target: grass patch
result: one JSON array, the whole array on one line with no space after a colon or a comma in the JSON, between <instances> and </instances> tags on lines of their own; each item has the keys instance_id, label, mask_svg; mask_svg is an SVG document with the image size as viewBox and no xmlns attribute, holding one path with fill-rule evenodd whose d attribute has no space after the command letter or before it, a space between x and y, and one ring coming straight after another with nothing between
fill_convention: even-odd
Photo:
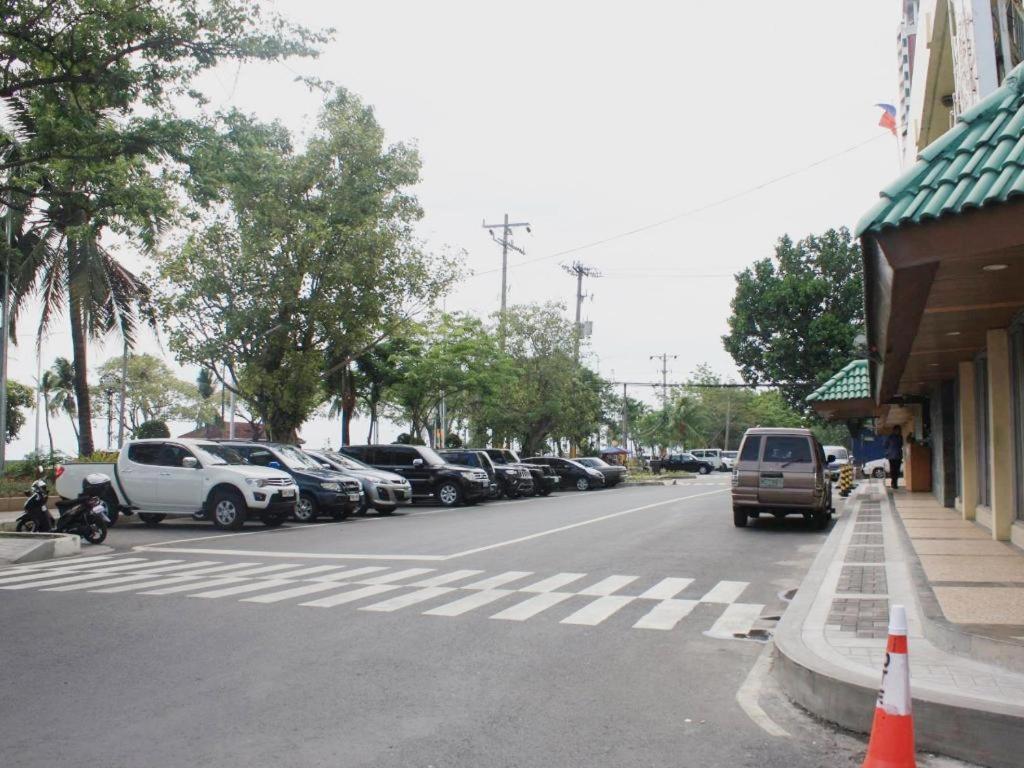
<instances>
[{"instance_id":1,"label":"grass patch","mask_svg":"<svg viewBox=\"0 0 1024 768\"><path fill-rule=\"evenodd\" d=\"M693 473L678 471L672 471L655 474L648 472L643 472L631 471L629 479L633 481L652 481L682 479L691 479L697 476Z\"/></svg>"}]
</instances>

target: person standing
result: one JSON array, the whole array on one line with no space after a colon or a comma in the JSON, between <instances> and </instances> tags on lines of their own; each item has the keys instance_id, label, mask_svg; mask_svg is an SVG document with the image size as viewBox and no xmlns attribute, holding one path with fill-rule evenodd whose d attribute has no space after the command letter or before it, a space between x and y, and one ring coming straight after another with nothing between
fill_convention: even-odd
<instances>
[{"instance_id":1,"label":"person standing","mask_svg":"<svg viewBox=\"0 0 1024 768\"><path fill-rule=\"evenodd\" d=\"M885 456L889 463L889 467L891 478L891 486L894 490L898 488L898 481L903 460L903 440L901 428L898 424L886 439L885 446Z\"/></svg>"}]
</instances>

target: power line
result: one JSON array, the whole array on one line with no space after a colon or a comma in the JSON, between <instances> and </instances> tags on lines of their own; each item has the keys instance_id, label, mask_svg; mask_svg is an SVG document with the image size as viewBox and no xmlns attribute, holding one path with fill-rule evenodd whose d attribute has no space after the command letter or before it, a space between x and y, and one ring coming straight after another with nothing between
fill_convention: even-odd
<instances>
[{"instance_id":1,"label":"power line","mask_svg":"<svg viewBox=\"0 0 1024 768\"><path fill-rule=\"evenodd\" d=\"M557 258L602 245L672 223L733 201L780 182L806 172L887 136L887 134L876 134L870 138L857 143L805 165L755 185L705 204L666 218L606 237L547 255L508 265L513 268L520 267ZM475 277L496 273L496 269L473 273L470 277Z\"/></svg>"}]
</instances>

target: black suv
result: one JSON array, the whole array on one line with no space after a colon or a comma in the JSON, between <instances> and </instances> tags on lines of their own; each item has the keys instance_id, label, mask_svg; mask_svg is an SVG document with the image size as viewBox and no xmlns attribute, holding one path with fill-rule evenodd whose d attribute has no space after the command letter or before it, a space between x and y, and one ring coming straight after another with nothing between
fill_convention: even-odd
<instances>
[{"instance_id":1,"label":"black suv","mask_svg":"<svg viewBox=\"0 0 1024 768\"><path fill-rule=\"evenodd\" d=\"M220 441L236 451L250 464L281 469L292 476L299 488L300 496L295 505L293 515L299 522L315 522L319 515L326 514L342 520L362 505L362 489L359 480L327 468L295 446L289 444L237 441Z\"/></svg>"},{"instance_id":2,"label":"black suv","mask_svg":"<svg viewBox=\"0 0 1024 768\"><path fill-rule=\"evenodd\" d=\"M530 463L542 464L550 467L557 473L561 486L567 488L575 488L581 491L604 487L605 483L604 475L595 469L587 467L573 460L556 457L532 457L525 460Z\"/></svg>"},{"instance_id":3,"label":"black suv","mask_svg":"<svg viewBox=\"0 0 1024 768\"><path fill-rule=\"evenodd\" d=\"M502 487L499 479L496 475L495 467L488 456L484 452L460 449L445 449L437 452L447 462L458 465L482 469L487 473L490 483L488 498L493 499L500 498L502 494Z\"/></svg>"},{"instance_id":4,"label":"black suv","mask_svg":"<svg viewBox=\"0 0 1024 768\"><path fill-rule=\"evenodd\" d=\"M344 446L338 451L377 468L402 475L411 483L413 501L435 500L444 506L449 507L464 503L473 504L488 497L490 490L490 480L486 472L482 469L448 463L430 447L394 444L382 445Z\"/></svg>"},{"instance_id":5,"label":"black suv","mask_svg":"<svg viewBox=\"0 0 1024 768\"><path fill-rule=\"evenodd\" d=\"M553 469L545 465L535 464L528 462L522 462L516 453L510 449L490 448L485 451L499 470L506 467L524 468L530 473L533 484L533 491L534 495L546 496L559 487L560 479Z\"/></svg>"},{"instance_id":6,"label":"black suv","mask_svg":"<svg viewBox=\"0 0 1024 768\"><path fill-rule=\"evenodd\" d=\"M480 455L491 464L498 488L498 496L506 496L510 499L533 495L534 487L532 476L527 468L519 465L500 464L491 458L487 451L471 449L459 449L440 452L446 459L455 463L478 466L471 458Z\"/></svg>"}]
</instances>

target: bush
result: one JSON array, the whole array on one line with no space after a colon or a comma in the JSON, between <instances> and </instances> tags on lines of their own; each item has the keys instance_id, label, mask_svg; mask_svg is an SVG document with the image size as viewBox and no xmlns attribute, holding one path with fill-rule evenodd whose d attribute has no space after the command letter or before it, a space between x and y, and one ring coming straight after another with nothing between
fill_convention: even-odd
<instances>
[{"instance_id":1,"label":"bush","mask_svg":"<svg viewBox=\"0 0 1024 768\"><path fill-rule=\"evenodd\" d=\"M69 457L58 450L52 453L46 452L31 452L21 460L8 462L6 468L6 474L15 477L33 477L38 475L39 467L43 467L43 476L53 479L53 469L59 464L67 463Z\"/></svg>"},{"instance_id":2,"label":"bush","mask_svg":"<svg viewBox=\"0 0 1024 768\"><path fill-rule=\"evenodd\" d=\"M119 451L98 451L86 456L80 456L67 463L83 464L92 463L116 463L119 455Z\"/></svg>"},{"instance_id":3,"label":"bush","mask_svg":"<svg viewBox=\"0 0 1024 768\"><path fill-rule=\"evenodd\" d=\"M450 433L446 435L445 442L445 447L451 449L462 448L463 443L462 439L456 433Z\"/></svg>"},{"instance_id":4,"label":"bush","mask_svg":"<svg viewBox=\"0 0 1024 768\"><path fill-rule=\"evenodd\" d=\"M160 420L145 421L134 431L133 437L138 439L153 438L170 438L170 432L166 422Z\"/></svg>"}]
</instances>

